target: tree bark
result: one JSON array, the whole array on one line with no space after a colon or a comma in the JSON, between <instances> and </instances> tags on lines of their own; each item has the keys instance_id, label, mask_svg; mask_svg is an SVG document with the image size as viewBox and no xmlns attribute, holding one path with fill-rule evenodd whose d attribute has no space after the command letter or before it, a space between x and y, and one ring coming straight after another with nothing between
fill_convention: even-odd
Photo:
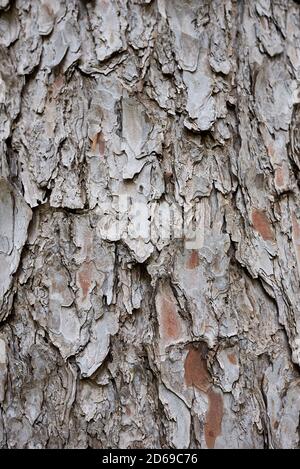
<instances>
[{"instance_id":1,"label":"tree bark","mask_svg":"<svg viewBox=\"0 0 300 469\"><path fill-rule=\"evenodd\" d=\"M0 448L298 448L300 403L300 191L300 6L293 0L0 0L0 423Z\"/></svg>"}]
</instances>

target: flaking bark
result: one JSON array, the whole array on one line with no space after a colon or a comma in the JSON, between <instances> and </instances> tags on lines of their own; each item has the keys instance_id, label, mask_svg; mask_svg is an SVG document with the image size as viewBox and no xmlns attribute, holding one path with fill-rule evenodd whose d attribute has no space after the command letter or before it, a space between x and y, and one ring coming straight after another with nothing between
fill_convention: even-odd
<instances>
[{"instance_id":1,"label":"flaking bark","mask_svg":"<svg viewBox=\"0 0 300 469\"><path fill-rule=\"evenodd\" d=\"M300 5L292 0L0 0L0 448L298 448L300 403L300 201L299 194L300 148ZM171 206L173 217L168 224L177 230L163 234L159 221L167 217ZM149 207L149 214L143 218L137 204ZM126 211L121 201L130 201ZM180 233L181 222L188 229Z\"/></svg>"}]
</instances>

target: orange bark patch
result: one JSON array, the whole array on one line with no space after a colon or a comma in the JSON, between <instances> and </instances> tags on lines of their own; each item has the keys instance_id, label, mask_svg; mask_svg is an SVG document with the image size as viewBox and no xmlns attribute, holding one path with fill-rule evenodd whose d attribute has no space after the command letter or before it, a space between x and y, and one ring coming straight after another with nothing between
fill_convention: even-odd
<instances>
[{"instance_id":1,"label":"orange bark patch","mask_svg":"<svg viewBox=\"0 0 300 469\"><path fill-rule=\"evenodd\" d=\"M210 375L208 371L205 357L203 352L200 347L197 349L191 346L189 349L184 365L185 373L185 382L187 386L193 386L206 394L208 398L209 407L206 415L206 419L204 429L205 439L207 447L210 449L214 448L216 439L221 434L221 430L223 415L223 400L222 395L213 389Z\"/></svg>"},{"instance_id":2,"label":"orange bark patch","mask_svg":"<svg viewBox=\"0 0 300 469\"><path fill-rule=\"evenodd\" d=\"M95 135L92 140L92 147L91 147L93 152L97 151L96 150L98 139L98 133L96 134Z\"/></svg>"},{"instance_id":3,"label":"orange bark patch","mask_svg":"<svg viewBox=\"0 0 300 469\"><path fill-rule=\"evenodd\" d=\"M185 329L183 320L178 312L178 306L171 287L167 282L164 282L159 285L155 300L155 303L158 315L159 329L160 339L161 337L160 346L165 347L185 337Z\"/></svg>"},{"instance_id":4,"label":"orange bark patch","mask_svg":"<svg viewBox=\"0 0 300 469\"><path fill-rule=\"evenodd\" d=\"M198 252L193 250L189 256L186 264L186 268L190 270L192 270L199 266L200 262L199 256Z\"/></svg>"},{"instance_id":5,"label":"orange bark patch","mask_svg":"<svg viewBox=\"0 0 300 469\"><path fill-rule=\"evenodd\" d=\"M228 357L229 362L233 365L237 365L237 359L235 355L236 354L230 353L227 355Z\"/></svg>"},{"instance_id":6,"label":"orange bark patch","mask_svg":"<svg viewBox=\"0 0 300 469\"><path fill-rule=\"evenodd\" d=\"M105 143L102 132L101 131L98 137L98 141L99 151L100 156L103 156L105 151Z\"/></svg>"},{"instance_id":7,"label":"orange bark patch","mask_svg":"<svg viewBox=\"0 0 300 469\"><path fill-rule=\"evenodd\" d=\"M105 151L105 140L104 140L102 132L96 133L92 140L92 151L95 152L96 152L97 146L98 145L99 152L100 156L103 156Z\"/></svg>"},{"instance_id":8,"label":"orange bark patch","mask_svg":"<svg viewBox=\"0 0 300 469\"><path fill-rule=\"evenodd\" d=\"M178 320L178 315L176 306L173 302L168 299L164 297L162 300L162 314L161 321L163 336L168 340L172 340L177 339L180 335L180 324Z\"/></svg>"},{"instance_id":9,"label":"orange bark patch","mask_svg":"<svg viewBox=\"0 0 300 469\"><path fill-rule=\"evenodd\" d=\"M269 241L274 241L274 235L271 224L265 212L261 210L255 208L252 212L252 222L255 230L261 235L264 240Z\"/></svg>"},{"instance_id":10,"label":"orange bark patch","mask_svg":"<svg viewBox=\"0 0 300 469\"><path fill-rule=\"evenodd\" d=\"M207 392L211 385L210 375L207 369L206 361L203 357L202 352L200 348L197 349L191 346L187 355L184 366L185 374L185 382L187 386L194 386L203 392Z\"/></svg>"},{"instance_id":11,"label":"orange bark patch","mask_svg":"<svg viewBox=\"0 0 300 469\"><path fill-rule=\"evenodd\" d=\"M84 263L81 268L78 275L79 284L82 292L82 297L84 300L87 296L91 287L92 279L92 271L90 266L88 263Z\"/></svg>"},{"instance_id":12,"label":"orange bark patch","mask_svg":"<svg viewBox=\"0 0 300 469\"><path fill-rule=\"evenodd\" d=\"M221 434L222 421L223 417L223 400L222 395L218 393L211 389L208 393L209 404L209 408L207 413L204 431L205 431L205 438L206 444L209 449L213 449L215 445L216 438Z\"/></svg>"}]
</instances>

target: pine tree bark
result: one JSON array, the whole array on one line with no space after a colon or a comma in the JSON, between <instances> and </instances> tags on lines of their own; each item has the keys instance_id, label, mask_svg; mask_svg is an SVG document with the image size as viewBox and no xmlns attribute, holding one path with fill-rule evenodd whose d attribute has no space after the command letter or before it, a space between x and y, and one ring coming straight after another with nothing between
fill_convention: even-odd
<instances>
[{"instance_id":1,"label":"pine tree bark","mask_svg":"<svg viewBox=\"0 0 300 469\"><path fill-rule=\"evenodd\" d=\"M300 403L300 191L300 6L294 0L0 0L0 443L5 448L298 448Z\"/></svg>"}]
</instances>

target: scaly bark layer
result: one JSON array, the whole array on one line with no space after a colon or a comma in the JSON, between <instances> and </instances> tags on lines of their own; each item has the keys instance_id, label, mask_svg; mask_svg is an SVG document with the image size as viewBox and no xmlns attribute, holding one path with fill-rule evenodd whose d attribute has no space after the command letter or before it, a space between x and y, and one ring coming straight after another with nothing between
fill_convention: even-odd
<instances>
[{"instance_id":1,"label":"scaly bark layer","mask_svg":"<svg viewBox=\"0 0 300 469\"><path fill-rule=\"evenodd\" d=\"M300 378L300 191L300 6L292 0L0 0L0 448L299 448ZM173 229L165 233L160 225L163 219Z\"/></svg>"}]
</instances>

